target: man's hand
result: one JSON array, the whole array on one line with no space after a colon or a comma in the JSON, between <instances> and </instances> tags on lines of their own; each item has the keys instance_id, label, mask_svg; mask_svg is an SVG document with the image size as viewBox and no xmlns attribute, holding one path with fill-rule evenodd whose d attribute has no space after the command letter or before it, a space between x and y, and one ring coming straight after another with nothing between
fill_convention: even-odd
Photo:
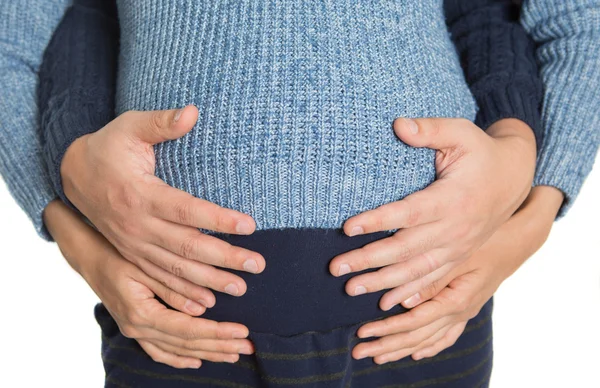
<instances>
[{"instance_id":1,"label":"man's hand","mask_svg":"<svg viewBox=\"0 0 600 388\"><path fill-rule=\"evenodd\" d=\"M402 301L406 307L412 307L407 299L423 287L423 281L431 283L444 277L474 253L520 206L530 191L535 167L535 138L530 128L520 121L512 119L501 120L488 129L486 133L469 121L462 119L397 119L393 126L400 139L413 146L437 149L436 164L437 180L428 187L401 200L355 216L345 222L343 231L350 236L394 229L400 229L390 237L335 257L330 264L330 273L337 276L370 268L385 267L378 271L359 275L349 280L346 285L347 294L356 295L391 288L380 300L380 307L386 311Z\"/></svg>"},{"instance_id":2,"label":"man's hand","mask_svg":"<svg viewBox=\"0 0 600 388\"><path fill-rule=\"evenodd\" d=\"M475 317L486 302L490 299L502 282L518 269L530 256L542 246L548 236L554 220L563 200L562 193L553 188L541 186L533 189L523 207L508 221L469 259L454 271L423 289L419 293L420 305L405 313L379 321L363 325L358 331L358 336L364 338L375 336L380 338L374 341L357 345L353 351L354 358L374 357L374 361L379 364L398 360L411 354L415 360L436 355L443 350L453 345L462 333L469 319Z\"/></svg>"},{"instance_id":3,"label":"man's hand","mask_svg":"<svg viewBox=\"0 0 600 388\"><path fill-rule=\"evenodd\" d=\"M252 234L256 225L250 216L230 209L223 208L170 186L155 176L155 158L153 145L182 137L192 129L197 119L198 111L193 105L180 110L142 112L132 111L122 114L98 132L79 138L68 149L61 164L61 175L66 196L94 225L124 257L140 268L148 275L181 294L208 307L213 307L216 298L208 288L238 296L245 294L246 285L242 278L214 266L259 273L265 268L265 260L260 254L239 247L235 247L217 238L200 232L198 228L232 234Z\"/></svg>"},{"instance_id":4,"label":"man's hand","mask_svg":"<svg viewBox=\"0 0 600 388\"><path fill-rule=\"evenodd\" d=\"M249 330L243 325L237 323L219 322L194 317L167 308L156 299L155 294L172 306L183 311L195 310L194 315L203 314L205 308L152 279L135 266L123 259L104 237L83 222L75 213L60 202L56 201L48 206L44 213L45 223L70 265L81 274L99 297L117 323L123 335L136 339L143 349L156 361L178 368L197 368L201 366L201 359L216 362L236 362L239 358L239 354L250 354L254 351L252 343L246 339Z\"/></svg>"}]
</instances>

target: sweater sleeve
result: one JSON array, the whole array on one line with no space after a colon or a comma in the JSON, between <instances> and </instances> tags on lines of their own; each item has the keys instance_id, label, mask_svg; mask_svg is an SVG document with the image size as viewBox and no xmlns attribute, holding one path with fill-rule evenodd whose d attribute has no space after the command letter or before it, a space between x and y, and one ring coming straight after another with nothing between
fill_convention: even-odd
<instances>
[{"instance_id":1,"label":"sweater sleeve","mask_svg":"<svg viewBox=\"0 0 600 388\"><path fill-rule=\"evenodd\" d=\"M115 0L75 0L74 5L67 12L47 48L40 71L40 80L38 94L40 110L43 151L54 191L66 204L71 205L63 190L60 169L62 160L67 149L77 138L96 131L104 126L114 118L114 110L119 34Z\"/></svg>"},{"instance_id":2,"label":"sweater sleeve","mask_svg":"<svg viewBox=\"0 0 600 388\"><path fill-rule=\"evenodd\" d=\"M524 0L520 21L538 45L536 55L545 89L542 107L543 140L539 154L534 184L553 186L561 190L566 197L558 216L563 216L572 205L593 166L600 140L600 0Z\"/></svg>"},{"instance_id":3,"label":"sweater sleeve","mask_svg":"<svg viewBox=\"0 0 600 388\"><path fill-rule=\"evenodd\" d=\"M479 109L475 122L481 128L486 129L495 122L504 118L517 118L528 124L534 131L539 142L541 130L540 109L543 89L534 55L535 51L534 42L519 23L519 7L510 0L445 0L444 4L448 28L459 55L466 79L477 102Z\"/></svg>"},{"instance_id":4,"label":"sweater sleeve","mask_svg":"<svg viewBox=\"0 0 600 388\"><path fill-rule=\"evenodd\" d=\"M0 172L12 196L32 221L38 234L47 240L51 239L42 221L43 211L49 202L56 198L52 188L42 154L41 138L38 128L38 107L36 99L36 88L38 81L38 71L44 50L56 26L59 22L70 2L69 0L0 0Z\"/></svg>"}]
</instances>

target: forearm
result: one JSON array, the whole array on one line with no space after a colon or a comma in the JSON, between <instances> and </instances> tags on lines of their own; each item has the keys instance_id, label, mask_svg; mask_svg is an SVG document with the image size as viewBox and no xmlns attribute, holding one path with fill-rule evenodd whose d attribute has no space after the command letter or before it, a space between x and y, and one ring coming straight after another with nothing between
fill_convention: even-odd
<instances>
[{"instance_id":1,"label":"forearm","mask_svg":"<svg viewBox=\"0 0 600 388\"><path fill-rule=\"evenodd\" d=\"M534 184L552 186L561 190L566 197L559 213L559 217L565 214L573 203L593 165L600 142L600 42L600 0L525 0L523 5L521 22L538 44L536 56L540 66L540 72L545 88L542 111L543 134Z\"/></svg>"},{"instance_id":2,"label":"forearm","mask_svg":"<svg viewBox=\"0 0 600 388\"><path fill-rule=\"evenodd\" d=\"M42 222L42 213L47 204L55 198L43 159L41 138L37 125L38 108L36 98L37 72L41 62L42 55L54 29L68 6L70 0L24 0L20 1L0 0L0 84L1 88L0 109L0 172L14 198L32 220L38 233L46 239L51 239Z\"/></svg>"},{"instance_id":3,"label":"forearm","mask_svg":"<svg viewBox=\"0 0 600 388\"><path fill-rule=\"evenodd\" d=\"M448 28L459 55L466 79L479 107L476 124L485 130L497 121L507 118L519 119L527 124L537 135L540 130L540 120L539 107L542 96L542 86L534 56L535 50L533 41L518 22L518 8L509 0L445 0L444 4Z\"/></svg>"},{"instance_id":4,"label":"forearm","mask_svg":"<svg viewBox=\"0 0 600 388\"><path fill-rule=\"evenodd\" d=\"M79 215L69 208L61 201L57 199L49 203L44 213L43 219L51 236L57 243L63 255L71 267L83 277L87 280L88 276L92 269L97 263L97 254L82 252L82 247L94 246L90 240L91 228L83 221Z\"/></svg>"},{"instance_id":5,"label":"forearm","mask_svg":"<svg viewBox=\"0 0 600 388\"><path fill-rule=\"evenodd\" d=\"M100 129L114 118L114 107L117 61L119 41L115 0L76 0L74 6L69 9L48 46L40 72L39 99L42 137L45 141L43 151L54 190L67 205L71 203L64 193L60 171L62 161L67 149L76 139Z\"/></svg>"}]
</instances>

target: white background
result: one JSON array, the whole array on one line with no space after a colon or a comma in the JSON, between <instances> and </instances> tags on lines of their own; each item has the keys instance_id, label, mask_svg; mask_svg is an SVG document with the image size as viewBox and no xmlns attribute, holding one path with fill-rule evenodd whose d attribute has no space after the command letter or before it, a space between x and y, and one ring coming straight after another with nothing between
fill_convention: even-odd
<instances>
[{"instance_id":1,"label":"white background","mask_svg":"<svg viewBox=\"0 0 600 388\"><path fill-rule=\"evenodd\" d=\"M577 202L567 217L557 222L546 245L513 276L503 284L496 296L494 318L494 335L495 355L492 388L551 387L600 387L600 239L598 223L600 216L600 169L598 165L587 181ZM100 331L92 315L97 298L82 279L68 266L56 246L38 238L24 213L15 204L4 185L0 182L0 318L2 387L102 387L104 374L100 356Z\"/></svg>"}]
</instances>

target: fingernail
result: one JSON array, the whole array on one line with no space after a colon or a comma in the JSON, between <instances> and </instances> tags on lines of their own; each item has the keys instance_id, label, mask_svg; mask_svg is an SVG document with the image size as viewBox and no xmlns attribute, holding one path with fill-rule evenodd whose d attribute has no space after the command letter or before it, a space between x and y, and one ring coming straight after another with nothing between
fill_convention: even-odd
<instances>
[{"instance_id":1,"label":"fingernail","mask_svg":"<svg viewBox=\"0 0 600 388\"><path fill-rule=\"evenodd\" d=\"M183 109L179 109L175 114L174 118L174 122L178 122L183 112L184 108Z\"/></svg>"},{"instance_id":2,"label":"fingernail","mask_svg":"<svg viewBox=\"0 0 600 388\"><path fill-rule=\"evenodd\" d=\"M224 288L225 292L234 296L237 296L239 292L238 286L232 283L230 284L229 284Z\"/></svg>"},{"instance_id":3,"label":"fingernail","mask_svg":"<svg viewBox=\"0 0 600 388\"><path fill-rule=\"evenodd\" d=\"M251 347L249 346L243 346L239 348L238 351L240 354L244 354L248 355L253 353L253 351Z\"/></svg>"},{"instance_id":4,"label":"fingernail","mask_svg":"<svg viewBox=\"0 0 600 388\"><path fill-rule=\"evenodd\" d=\"M238 361L239 360L239 356L235 355L229 355L231 356L227 356L224 361L230 363L234 363Z\"/></svg>"},{"instance_id":5,"label":"fingernail","mask_svg":"<svg viewBox=\"0 0 600 388\"><path fill-rule=\"evenodd\" d=\"M196 369L200 368L202 364L201 363L199 360L198 362L196 362L192 364L191 363L191 367Z\"/></svg>"},{"instance_id":6,"label":"fingernail","mask_svg":"<svg viewBox=\"0 0 600 388\"><path fill-rule=\"evenodd\" d=\"M360 226L356 226L352 228L349 235L350 237L362 234L364 233L364 229Z\"/></svg>"},{"instance_id":7,"label":"fingernail","mask_svg":"<svg viewBox=\"0 0 600 388\"><path fill-rule=\"evenodd\" d=\"M239 234L251 234L252 232L252 226L246 221L241 221L237 223L236 228L236 232Z\"/></svg>"},{"instance_id":8,"label":"fingernail","mask_svg":"<svg viewBox=\"0 0 600 388\"><path fill-rule=\"evenodd\" d=\"M185 303L184 308L194 314L199 314L202 310L202 306L197 303L193 301L188 299Z\"/></svg>"},{"instance_id":9,"label":"fingernail","mask_svg":"<svg viewBox=\"0 0 600 388\"><path fill-rule=\"evenodd\" d=\"M351 272L351 269L349 265L344 263L339 266L338 276L341 276L347 274Z\"/></svg>"},{"instance_id":10,"label":"fingernail","mask_svg":"<svg viewBox=\"0 0 600 388\"><path fill-rule=\"evenodd\" d=\"M232 338L235 339L241 339L246 338L246 334L244 332L237 330L232 333Z\"/></svg>"},{"instance_id":11,"label":"fingernail","mask_svg":"<svg viewBox=\"0 0 600 388\"><path fill-rule=\"evenodd\" d=\"M410 130L412 134L416 134L419 132L419 128L417 123L413 120L411 119L404 119Z\"/></svg>"},{"instance_id":12,"label":"fingernail","mask_svg":"<svg viewBox=\"0 0 600 388\"><path fill-rule=\"evenodd\" d=\"M258 266L256 261L252 259L247 259L243 264L243 266L244 270L253 273L257 273L258 271Z\"/></svg>"},{"instance_id":13,"label":"fingernail","mask_svg":"<svg viewBox=\"0 0 600 388\"><path fill-rule=\"evenodd\" d=\"M405 302L404 300L404 305L409 308L411 308L417 305L420 301L420 294L418 293L408 298Z\"/></svg>"},{"instance_id":14,"label":"fingernail","mask_svg":"<svg viewBox=\"0 0 600 388\"><path fill-rule=\"evenodd\" d=\"M355 290L354 295L358 295L365 294L367 291L365 287L361 285L360 285L355 288Z\"/></svg>"},{"instance_id":15,"label":"fingernail","mask_svg":"<svg viewBox=\"0 0 600 388\"><path fill-rule=\"evenodd\" d=\"M423 358L421 354L413 354L413 360L417 361L421 359L422 358Z\"/></svg>"}]
</instances>

